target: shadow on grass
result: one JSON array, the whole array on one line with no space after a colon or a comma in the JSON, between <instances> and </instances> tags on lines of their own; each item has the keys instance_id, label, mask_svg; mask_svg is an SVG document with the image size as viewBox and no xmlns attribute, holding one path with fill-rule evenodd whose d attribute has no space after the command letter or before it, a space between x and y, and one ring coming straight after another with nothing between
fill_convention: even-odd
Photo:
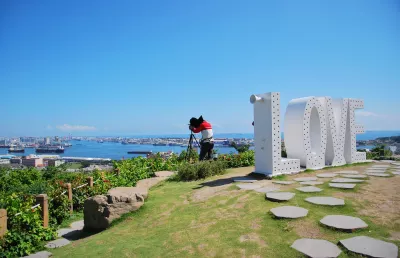
<instances>
[{"instance_id":1,"label":"shadow on grass","mask_svg":"<svg viewBox=\"0 0 400 258\"><path fill-rule=\"evenodd\" d=\"M83 239L91 236L101 232L102 230L92 230L84 229L82 230L75 230L65 234L62 237L70 241L74 241Z\"/></svg>"},{"instance_id":2,"label":"shadow on grass","mask_svg":"<svg viewBox=\"0 0 400 258\"><path fill-rule=\"evenodd\" d=\"M227 178L218 179L201 183L197 186L192 189L199 189L205 186L212 187L216 187L230 184L234 182L234 180L240 179L245 180L256 180L258 181L263 180L268 178L265 175L261 174L257 174L252 172L244 176L235 176Z\"/></svg>"}]
</instances>

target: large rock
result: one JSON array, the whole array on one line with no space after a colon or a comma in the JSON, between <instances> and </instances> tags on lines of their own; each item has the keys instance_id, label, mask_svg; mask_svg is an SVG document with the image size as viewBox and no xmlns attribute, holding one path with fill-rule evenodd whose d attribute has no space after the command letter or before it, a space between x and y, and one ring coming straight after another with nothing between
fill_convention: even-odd
<instances>
[{"instance_id":1,"label":"large rock","mask_svg":"<svg viewBox=\"0 0 400 258\"><path fill-rule=\"evenodd\" d=\"M110 189L107 195L98 195L87 199L84 204L84 223L86 229L99 230L108 228L113 220L120 218L124 214L137 210L144 204L144 200L146 199L148 194L147 189L138 187L119 187Z\"/></svg>"}]
</instances>

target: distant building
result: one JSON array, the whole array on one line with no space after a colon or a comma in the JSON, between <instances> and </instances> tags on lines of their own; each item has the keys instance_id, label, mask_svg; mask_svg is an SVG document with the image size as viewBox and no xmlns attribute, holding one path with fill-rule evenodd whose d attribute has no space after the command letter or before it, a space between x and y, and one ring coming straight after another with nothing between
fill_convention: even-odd
<instances>
[{"instance_id":1,"label":"distant building","mask_svg":"<svg viewBox=\"0 0 400 258\"><path fill-rule=\"evenodd\" d=\"M43 166L43 159L41 158L23 158L22 161L22 165L24 165L30 167L39 167Z\"/></svg>"},{"instance_id":2,"label":"distant building","mask_svg":"<svg viewBox=\"0 0 400 258\"><path fill-rule=\"evenodd\" d=\"M47 160L47 162L48 166L52 166L57 167L65 163L63 160L60 160L51 159Z\"/></svg>"},{"instance_id":3,"label":"distant building","mask_svg":"<svg viewBox=\"0 0 400 258\"><path fill-rule=\"evenodd\" d=\"M9 164L10 164L10 160L8 159L0 159L0 165Z\"/></svg>"},{"instance_id":4,"label":"distant building","mask_svg":"<svg viewBox=\"0 0 400 258\"><path fill-rule=\"evenodd\" d=\"M385 149L385 150L389 150L393 153L395 153L397 149L397 146L387 146L386 144Z\"/></svg>"},{"instance_id":5,"label":"distant building","mask_svg":"<svg viewBox=\"0 0 400 258\"><path fill-rule=\"evenodd\" d=\"M10 161L11 164L22 164L22 159L20 158L11 158Z\"/></svg>"},{"instance_id":6,"label":"distant building","mask_svg":"<svg viewBox=\"0 0 400 258\"><path fill-rule=\"evenodd\" d=\"M50 137L45 137L44 140L44 144L46 145L50 145L51 142Z\"/></svg>"}]
</instances>

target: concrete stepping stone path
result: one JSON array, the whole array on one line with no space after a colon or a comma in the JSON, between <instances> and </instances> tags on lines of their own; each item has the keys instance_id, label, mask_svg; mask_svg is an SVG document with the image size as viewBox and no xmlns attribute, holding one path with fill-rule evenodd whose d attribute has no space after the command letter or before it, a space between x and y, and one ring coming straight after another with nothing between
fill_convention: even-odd
<instances>
[{"instance_id":1,"label":"concrete stepping stone path","mask_svg":"<svg viewBox=\"0 0 400 258\"><path fill-rule=\"evenodd\" d=\"M370 172L366 173L367 175L377 177L389 177L392 175L385 173L373 173Z\"/></svg>"},{"instance_id":2,"label":"concrete stepping stone path","mask_svg":"<svg viewBox=\"0 0 400 258\"><path fill-rule=\"evenodd\" d=\"M30 254L32 255L21 257L24 258L47 258L52 256L52 253L51 253L47 251L41 251L34 254Z\"/></svg>"},{"instance_id":3,"label":"concrete stepping stone path","mask_svg":"<svg viewBox=\"0 0 400 258\"><path fill-rule=\"evenodd\" d=\"M233 180L235 182L251 183L253 183L259 181L255 179L250 177L234 177Z\"/></svg>"},{"instance_id":4,"label":"concrete stepping stone path","mask_svg":"<svg viewBox=\"0 0 400 258\"><path fill-rule=\"evenodd\" d=\"M296 189L302 192L309 193L320 192L324 189L321 189L317 187L311 186L306 186L308 187L304 187L296 188Z\"/></svg>"},{"instance_id":5,"label":"concrete stepping stone path","mask_svg":"<svg viewBox=\"0 0 400 258\"><path fill-rule=\"evenodd\" d=\"M294 181L272 181L272 183L284 185L289 185L294 183Z\"/></svg>"},{"instance_id":6,"label":"concrete stepping stone path","mask_svg":"<svg viewBox=\"0 0 400 258\"><path fill-rule=\"evenodd\" d=\"M363 180L355 179L347 178L337 178L332 180L329 182L336 183L361 183L365 181Z\"/></svg>"},{"instance_id":7,"label":"concrete stepping stone path","mask_svg":"<svg viewBox=\"0 0 400 258\"><path fill-rule=\"evenodd\" d=\"M351 231L357 230L358 229L367 228L368 226L364 221L359 218L355 217L348 216L342 215L329 215L324 217L324 218L320 220L320 223L326 226L340 230Z\"/></svg>"},{"instance_id":8,"label":"concrete stepping stone path","mask_svg":"<svg viewBox=\"0 0 400 258\"><path fill-rule=\"evenodd\" d=\"M330 242L325 240L315 239L309 239L303 238L305 239L299 239L294 242L291 247L292 248L302 253L308 257L315 258L327 257L331 257L333 258L338 257L341 253L342 251L334 244Z\"/></svg>"},{"instance_id":9,"label":"concrete stepping stone path","mask_svg":"<svg viewBox=\"0 0 400 258\"><path fill-rule=\"evenodd\" d=\"M329 186L333 188L349 189L353 189L356 185L356 184L338 183L329 183Z\"/></svg>"},{"instance_id":10,"label":"concrete stepping stone path","mask_svg":"<svg viewBox=\"0 0 400 258\"><path fill-rule=\"evenodd\" d=\"M268 192L270 193L266 193L266 199L272 201L280 202L283 201L287 201L291 199L295 196L295 193L287 192Z\"/></svg>"},{"instance_id":11,"label":"concrete stepping stone path","mask_svg":"<svg viewBox=\"0 0 400 258\"><path fill-rule=\"evenodd\" d=\"M348 178L362 179L366 179L369 177L365 175L341 175L341 177Z\"/></svg>"},{"instance_id":12,"label":"concrete stepping stone path","mask_svg":"<svg viewBox=\"0 0 400 258\"><path fill-rule=\"evenodd\" d=\"M400 175L400 172L390 172L395 175Z\"/></svg>"},{"instance_id":13,"label":"concrete stepping stone path","mask_svg":"<svg viewBox=\"0 0 400 258\"><path fill-rule=\"evenodd\" d=\"M303 181L305 182L300 182L301 185L319 185L324 184L324 182L318 181Z\"/></svg>"},{"instance_id":14,"label":"concrete stepping stone path","mask_svg":"<svg viewBox=\"0 0 400 258\"><path fill-rule=\"evenodd\" d=\"M272 208L270 211L275 217L280 218L285 218L292 219L299 218L307 216L308 212L308 210L300 207L292 206L281 206L283 207Z\"/></svg>"},{"instance_id":15,"label":"concrete stepping stone path","mask_svg":"<svg viewBox=\"0 0 400 258\"><path fill-rule=\"evenodd\" d=\"M345 171L333 172L336 174L359 174L359 172L358 171L348 170L343 170Z\"/></svg>"},{"instance_id":16,"label":"concrete stepping stone path","mask_svg":"<svg viewBox=\"0 0 400 258\"><path fill-rule=\"evenodd\" d=\"M77 232L81 231L76 229L70 228L62 228L58 230L57 231L58 237L62 237L66 235L72 234L76 232Z\"/></svg>"},{"instance_id":17,"label":"concrete stepping stone path","mask_svg":"<svg viewBox=\"0 0 400 258\"><path fill-rule=\"evenodd\" d=\"M84 220L79 220L81 221L78 221L71 223L70 227L73 229L82 230L84 227Z\"/></svg>"},{"instance_id":18,"label":"concrete stepping stone path","mask_svg":"<svg viewBox=\"0 0 400 258\"><path fill-rule=\"evenodd\" d=\"M247 184L238 184L237 187L241 188L239 189L248 190L253 190L259 188L263 187L262 186L257 184L249 183Z\"/></svg>"},{"instance_id":19,"label":"concrete stepping stone path","mask_svg":"<svg viewBox=\"0 0 400 258\"><path fill-rule=\"evenodd\" d=\"M337 174L331 173L323 173L321 174L317 174L316 176L320 178L333 178L333 177L337 176Z\"/></svg>"},{"instance_id":20,"label":"concrete stepping stone path","mask_svg":"<svg viewBox=\"0 0 400 258\"><path fill-rule=\"evenodd\" d=\"M298 182L311 181L315 181L319 178L315 177L302 177L298 178L293 179Z\"/></svg>"},{"instance_id":21,"label":"concrete stepping stone path","mask_svg":"<svg viewBox=\"0 0 400 258\"><path fill-rule=\"evenodd\" d=\"M310 197L305 199L307 202L319 205L336 206L341 206L345 205L345 203L343 199L336 198L332 197Z\"/></svg>"},{"instance_id":22,"label":"concrete stepping stone path","mask_svg":"<svg viewBox=\"0 0 400 258\"><path fill-rule=\"evenodd\" d=\"M255 189L254 190L261 193L265 193L279 191L280 188L278 187L270 186L266 186L268 187L263 187Z\"/></svg>"},{"instance_id":23,"label":"concrete stepping stone path","mask_svg":"<svg viewBox=\"0 0 400 258\"><path fill-rule=\"evenodd\" d=\"M394 258L398 258L398 248L395 244L383 241L365 236L358 236L352 238L341 240L340 239L339 244L349 251L354 253L363 255L369 257L377 257Z\"/></svg>"},{"instance_id":24,"label":"concrete stepping stone path","mask_svg":"<svg viewBox=\"0 0 400 258\"><path fill-rule=\"evenodd\" d=\"M59 238L61 239L57 239L53 241L48 242L45 246L47 248L53 248L51 249L61 247L67 245L71 243L72 242L64 238Z\"/></svg>"}]
</instances>

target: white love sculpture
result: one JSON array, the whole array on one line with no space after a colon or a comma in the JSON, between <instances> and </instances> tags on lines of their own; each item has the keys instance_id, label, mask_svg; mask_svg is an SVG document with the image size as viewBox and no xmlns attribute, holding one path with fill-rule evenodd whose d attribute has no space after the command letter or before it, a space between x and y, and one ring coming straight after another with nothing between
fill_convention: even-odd
<instances>
[{"instance_id":1,"label":"white love sculpture","mask_svg":"<svg viewBox=\"0 0 400 258\"><path fill-rule=\"evenodd\" d=\"M255 172L271 176L300 172L300 166L309 169L318 169L327 166L335 166L366 161L366 153L356 151L356 134L365 132L363 127L355 124L355 109L363 108L363 101L355 99L339 99L333 100L328 97L308 97L290 100L285 115L284 128L285 126L284 139L288 159L281 157L280 103L280 94L275 92L253 95L249 99L254 106L254 131L255 153Z\"/></svg>"}]
</instances>

